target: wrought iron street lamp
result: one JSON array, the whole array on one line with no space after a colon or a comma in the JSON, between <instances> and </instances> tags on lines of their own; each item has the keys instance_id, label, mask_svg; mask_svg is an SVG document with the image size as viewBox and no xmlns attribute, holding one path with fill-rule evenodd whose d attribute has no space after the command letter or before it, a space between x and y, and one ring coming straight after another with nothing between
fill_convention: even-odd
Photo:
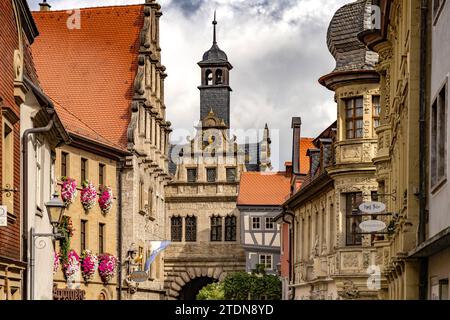
<instances>
[{"instance_id":1,"label":"wrought iron street lamp","mask_svg":"<svg viewBox=\"0 0 450 320\"><path fill-rule=\"evenodd\" d=\"M46 243L43 238L50 238L54 240L62 239L64 236L59 230L59 226L62 220L64 211L66 207L62 200L59 197L58 193L55 192L52 199L45 204L46 208L49 218L49 220L53 228L52 233L35 233L34 226L30 230L31 235L30 239L32 243L30 247L30 299L34 301L34 292L35 270L35 252L36 248L41 249L46 248ZM36 240L41 239L38 241Z\"/></svg>"},{"instance_id":2,"label":"wrought iron street lamp","mask_svg":"<svg viewBox=\"0 0 450 320\"><path fill-rule=\"evenodd\" d=\"M66 206L63 202L59 197L58 193L53 193L53 197L50 201L45 204L49 218L51 225L52 223L53 229L53 237L56 239L61 237L61 234L59 232L58 227L61 223L64 211Z\"/></svg>"}]
</instances>

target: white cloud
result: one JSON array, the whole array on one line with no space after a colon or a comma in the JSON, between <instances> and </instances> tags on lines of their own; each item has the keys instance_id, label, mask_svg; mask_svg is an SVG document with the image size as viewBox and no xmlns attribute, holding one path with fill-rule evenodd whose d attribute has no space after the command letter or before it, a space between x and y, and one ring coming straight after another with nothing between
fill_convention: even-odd
<instances>
[{"instance_id":1,"label":"white cloud","mask_svg":"<svg viewBox=\"0 0 450 320\"><path fill-rule=\"evenodd\" d=\"M219 46L226 52L234 68L231 72L232 100L232 111L231 125L236 128L261 128L267 122L270 128L280 130L280 141L281 164L291 156L291 116L302 116L302 131L304 136L315 136L328 126L336 117L336 109L333 99L333 93L317 83L318 78L332 70L334 66L334 61L328 51L326 44L326 32L330 19L335 11L350 0L197 0L161 0L163 15L161 22L161 42L163 61L167 68L169 76L166 81L166 94L167 116L175 128L185 128L192 132L192 125L199 120L199 93L197 87L200 81L200 70L196 63L201 60L202 55L212 45L212 27L211 23L213 11L217 8ZM50 1L54 10L80 7L143 3L145 0L98 0L94 5L92 0ZM30 3L36 8L37 0Z\"/></svg>"}]
</instances>

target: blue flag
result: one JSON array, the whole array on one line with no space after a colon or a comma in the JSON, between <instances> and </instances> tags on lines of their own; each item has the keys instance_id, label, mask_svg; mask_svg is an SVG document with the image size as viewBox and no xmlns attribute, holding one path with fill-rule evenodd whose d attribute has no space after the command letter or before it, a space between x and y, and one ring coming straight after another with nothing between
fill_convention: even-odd
<instances>
[{"instance_id":1,"label":"blue flag","mask_svg":"<svg viewBox=\"0 0 450 320\"><path fill-rule=\"evenodd\" d=\"M171 241L151 241L151 246L152 252L150 256L146 261L145 266L145 270L143 271L148 272L148 269L149 271L151 265L159 254L160 253L170 245Z\"/></svg>"}]
</instances>

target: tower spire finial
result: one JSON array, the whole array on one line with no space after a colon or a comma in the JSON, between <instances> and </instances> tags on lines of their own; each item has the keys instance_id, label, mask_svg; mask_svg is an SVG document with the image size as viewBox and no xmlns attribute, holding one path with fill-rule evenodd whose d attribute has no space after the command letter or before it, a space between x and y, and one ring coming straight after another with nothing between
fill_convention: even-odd
<instances>
[{"instance_id":1,"label":"tower spire finial","mask_svg":"<svg viewBox=\"0 0 450 320\"><path fill-rule=\"evenodd\" d=\"M213 44L217 44L216 35L216 27L217 23L216 18L216 9L214 12L214 19L212 23L213 25Z\"/></svg>"}]
</instances>

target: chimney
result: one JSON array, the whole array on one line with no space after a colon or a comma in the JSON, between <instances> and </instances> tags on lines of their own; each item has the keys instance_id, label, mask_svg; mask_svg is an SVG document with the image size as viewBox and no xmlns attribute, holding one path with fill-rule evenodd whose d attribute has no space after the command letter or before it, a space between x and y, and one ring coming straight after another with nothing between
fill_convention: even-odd
<instances>
[{"instance_id":1,"label":"chimney","mask_svg":"<svg viewBox=\"0 0 450 320\"><path fill-rule=\"evenodd\" d=\"M293 137L292 158L292 164L293 174L296 175L300 174L300 150L301 128L301 118L299 117L293 117L292 120L292 124L291 128L293 129Z\"/></svg>"},{"instance_id":2,"label":"chimney","mask_svg":"<svg viewBox=\"0 0 450 320\"><path fill-rule=\"evenodd\" d=\"M286 161L285 164L285 176L287 177L291 177L292 175L292 162L290 161Z\"/></svg>"},{"instance_id":3,"label":"chimney","mask_svg":"<svg viewBox=\"0 0 450 320\"><path fill-rule=\"evenodd\" d=\"M51 6L48 2L47 4L47 0L43 0L43 2L39 4L40 8L40 11L50 11Z\"/></svg>"}]
</instances>

